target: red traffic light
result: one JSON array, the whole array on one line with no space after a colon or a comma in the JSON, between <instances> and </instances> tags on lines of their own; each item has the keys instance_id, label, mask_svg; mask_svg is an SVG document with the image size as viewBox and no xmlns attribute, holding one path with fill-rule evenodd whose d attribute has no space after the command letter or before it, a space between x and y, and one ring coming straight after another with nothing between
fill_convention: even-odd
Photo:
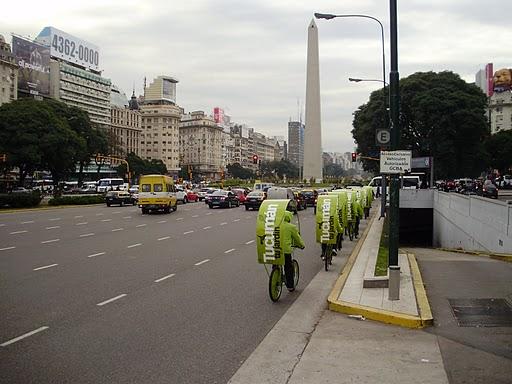
<instances>
[{"instance_id":1,"label":"red traffic light","mask_svg":"<svg viewBox=\"0 0 512 384\"><path fill-rule=\"evenodd\" d=\"M258 155L255 154L252 156L253 164L257 164L258 162Z\"/></svg>"},{"instance_id":2,"label":"red traffic light","mask_svg":"<svg viewBox=\"0 0 512 384\"><path fill-rule=\"evenodd\" d=\"M356 162L357 160L357 153L353 152L354 153L351 153L352 162Z\"/></svg>"}]
</instances>

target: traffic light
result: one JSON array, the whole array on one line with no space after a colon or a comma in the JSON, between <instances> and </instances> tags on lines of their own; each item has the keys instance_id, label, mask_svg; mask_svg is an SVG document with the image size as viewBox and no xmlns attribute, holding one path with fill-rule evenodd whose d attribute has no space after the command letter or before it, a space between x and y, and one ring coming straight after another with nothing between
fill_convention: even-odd
<instances>
[{"instance_id":1,"label":"traffic light","mask_svg":"<svg viewBox=\"0 0 512 384\"><path fill-rule=\"evenodd\" d=\"M258 155L254 154L252 157L253 163L254 164L258 164Z\"/></svg>"},{"instance_id":2,"label":"traffic light","mask_svg":"<svg viewBox=\"0 0 512 384\"><path fill-rule=\"evenodd\" d=\"M351 156L352 162L356 162L357 158L357 153L353 152L352 154L351 152Z\"/></svg>"}]
</instances>

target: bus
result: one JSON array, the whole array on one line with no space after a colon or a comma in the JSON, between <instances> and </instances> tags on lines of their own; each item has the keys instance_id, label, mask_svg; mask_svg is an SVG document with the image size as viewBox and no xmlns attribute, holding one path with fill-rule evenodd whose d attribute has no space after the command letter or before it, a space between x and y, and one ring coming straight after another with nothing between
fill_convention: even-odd
<instances>
[{"instance_id":1,"label":"bus","mask_svg":"<svg viewBox=\"0 0 512 384\"><path fill-rule=\"evenodd\" d=\"M274 186L274 183L268 182L264 182L256 181L253 188L254 191L259 191L257 190L265 191L269 188Z\"/></svg>"}]
</instances>

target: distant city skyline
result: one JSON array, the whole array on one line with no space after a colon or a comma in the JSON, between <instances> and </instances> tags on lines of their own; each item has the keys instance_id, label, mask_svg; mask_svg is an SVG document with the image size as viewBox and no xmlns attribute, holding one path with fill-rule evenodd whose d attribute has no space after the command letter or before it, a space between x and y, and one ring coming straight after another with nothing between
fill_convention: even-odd
<instances>
[{"instance_id":1,"label":"distant city skyline","mask_svg":"<svg viewBox=\"0 0 512 384\"><path fill-rule=\"evenodd\" d=\"M389 3L375 0L343 2L328 0L316 5L302 0L277 2L264 0L239 6L231 0L194 0L170 6L168 2L157 0L146 2L106 0L90 0L86 2L66 2L58 0L48 3L27 0L23 5L13 2L3 3L0 18L0 33L10 42L10 32L34 38L45 26L52 26L98 46L102 59L100 64L103 74L127 94L131 94L134 86L137 95L142 94L144 78L151 79L163 74L175 77L179 82L176 98L185 111L202 110L211 115L214 107L221 107L236 123L245 124L268 136L286 135L288 120L297 115L297 100L305 101L307 27L316 11L342 14L366 14L376 17L384 23L387 66L389 70ZM496 17L496 8L503 15L512 14L512 3L504 0L496 1L491 8L477 1L434 0L429 2L413 0L398 4L399 70L402 79L417 71L453 71L469 82L474 82L474 74L488 62L493 62L496 69L512 66L506 47L496 41L512 41L512 34L507 17ZM379 82L349 83L348 77L382 78L380 33L376 25L365 20L337 19L332 21L318 20L322 111L322 150L327 151L352 151L355 145L351 133L353 112L367 101L371 92L380 88Z\"/></svg>"}]
</instances>

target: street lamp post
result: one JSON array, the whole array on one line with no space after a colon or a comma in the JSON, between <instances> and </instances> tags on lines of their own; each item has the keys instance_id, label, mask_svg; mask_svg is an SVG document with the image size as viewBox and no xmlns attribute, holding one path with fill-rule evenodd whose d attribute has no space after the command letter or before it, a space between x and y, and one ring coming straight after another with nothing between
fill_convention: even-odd
<instances>
[{"instance_id":1,"label":"street lamp post","mask_svg":"<svg viewBox=\"0 0 512 384\"><path fill-rule=\"evenodd\" d=\"M387 180L385 174L381 174L381 187L380 185L381 191L381 209L380 218L385 217L385 212L387 200ZM349 78L349 81L354 82L371 81L376 82L380 82L384 84L384 88L389 85L384 80L374 79ZM386 127L387 129L389 126L389 117L388 113L386 99L386 95L384 91L384 115Z\"/></svg>"},{"instance_id":2,"label":"street lamp post","mask_svg":"<svg viewBox=\"0 0 512 384\"><path fill-rule=\"evenodd\" d=\"M385 51L384 29L382 23L376 18L368 15L358 14L351 14L341 15L329 14L315 13L314 16L318 19L323 19L330 20L336 18L363 18L372 20L378 23L380 27L381 32L382 54L382 80L370 79L368 80L349 78L350 81L358 82L361 81L379 81L383 83L383 87L385 88L387 84L386 82ZM386 202L386 180L385 175L382 175L382 179L381 186L382 190L381 211L381 216L379 217L384 217ZM387 112L387 100L386 93L384 90L383 94L384 98L384 108L385 112L384 116L385 122L385 127L389 130L389 116Z\"/></svg>"}]
</instances>

